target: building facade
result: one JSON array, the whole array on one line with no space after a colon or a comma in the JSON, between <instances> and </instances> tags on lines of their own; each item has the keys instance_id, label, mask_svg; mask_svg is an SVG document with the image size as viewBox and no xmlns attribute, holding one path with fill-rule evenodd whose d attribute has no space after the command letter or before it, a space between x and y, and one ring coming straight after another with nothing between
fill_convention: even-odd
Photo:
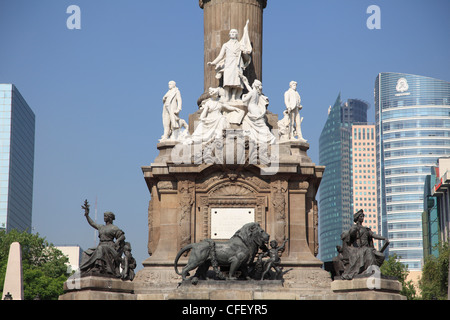
<instances>
[{"instance_id":1,"label":"building facade","mask_svg":"<svg viewBox=\"0 0 450 320\"><path fill-rule=\"evenodd\" d=\"M11 84L0 84L0 229L26 231L31 232L33 187L34 157L35 127L35 115L15 86Z\"/></svg>"},{"instance_id":2,"label":"building facade","mask_svg":"<svg viewBox=\"0 0 450 320\"><path fill-rule=\"evenodd\" d=\"M63 245L59 246L56 246L56 249L60 250L69 260L67 265L68 269L68 273L70 273L73 271L78 271L82 260L82 255L83 251L80 246L76 245Z\"/></svg>"},{"instance_id":3,"label":"building facade","mask_svg":"<svg viewBox=\"0 0 450 320\"><path fill-rule=\"evenodd\" d=\"M450 215L450 158L442 158L438 160L438 169L435 184L432 190L432 195L435 197L439 224L439 240L443 242L449 242Z\"/></svg>"},{"instance_id":4,"label":"building facade","mask_svg":"<svg viewBox=\"0 0 450 320\"><path fill-rule=\"evenodd\" d=\"M423 257L422 218L423 209L425 177L430 174L430 168L435 165L438 158L443 156L450 155L450 83L445 81L422 76L397 73L380 73L377 77L375 83L375 107L377 156L378 210L381 215L381 229L383 235L389 238L390 242L388 249L390 254L398 254L401 262L408 266L409 270L416 271L421 269Z\"/></svg>"},{"instance_id":5,"label":"building facade","mask_svg":"<svg viewBox=\"0 0 450 320\"><path fill-rule=\"evenodd\" d=\"M320 208L319 223L319 251L320 259L326 263L331 261L337 254L336 245L342 245L341 236L342 232L347 231L353 223L353 214L356 212L353 205L352 158L352 125L355 123L367 123L367 114L368 104L360 100L354 99L350 99L343 103L339 94L332 108L330 106L328 117L320 136L319 143L319 160L320 164L326 167L320 187L320 197L319 204Z\"/></svg>"},{"instance_id":6,"label":"building facade","mask_svg":"<svg viewBox=\"0 0 450 320\"><path fill-rule=\"evenodd\" d=\"M424 210L422 216L423 245L424 261L429 256L434 255L437 259L438 255L438 251L436 247L440 241L441 237L441 229L440 208L437 196L434 194L433 190L439 174L439 165L431 168L431 173L425 177L424 190Z\"/></svg>"},{"instance_id":7,"label":"building facade","mask_svg":"<svg viewBox=\"0 0 450 320\"><path fill-rule=\"evenodd\" d=\"M369 228L375 233L380 233L379 226L380 223L377 208L377 195L376 172L376 151L375 128L375 124L354 124L352 127L352 179L353 207L355 212L361 209L364 210L365 216L364 225ZM381 243L375 239L375 246L380 249Z\"/></svg>"}]
</instances>

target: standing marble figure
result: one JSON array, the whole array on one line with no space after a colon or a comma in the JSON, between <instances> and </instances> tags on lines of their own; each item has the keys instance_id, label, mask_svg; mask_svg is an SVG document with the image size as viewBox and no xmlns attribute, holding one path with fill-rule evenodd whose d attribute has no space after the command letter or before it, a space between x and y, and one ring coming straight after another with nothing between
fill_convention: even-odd
<instances>
[{"instance_id":1,"label":"standing marble figure","mask_svg":"<svg viewBox=\"0 0 450 320\"><path fill-rule=\"evenodd\" d=\"M269 104L268 98L262 93L262 82L256 79L251 87L246 77L241 74L242 81L246 86L249 92L242 97L243 102L247 107L247 113L243 121L242 127L244 131L244 135L248 136L250 140L260 144L272 144L276 142L276 138L271 132L268 126L267 126L265 118L268 104Z\"/></svg>"},{"instance_id":2,"label":"standing marble figure","mask_svg":"<svg viewBox=\"0 0 450 320\"><path fill-rule=\"evenodd\" d=\"M170 81L168 85L170 90L166 93L163 98L163 112L162 117L163 121L164 133L160 141L168 140L174 136L176 131L180 130L180 122L179 113L182 108L182 103L181 94L179 90L176 86L175 81Z\"/></svg>"},{"instance_id":3,"label":"standing marble figure","mask_svg":"<svg viewBox=\"0 0 450 320\"><path fill-rule=\"evenodd\" d=\"M251 62L252 46L248 34L248 25L249 21L247 21L241 41L238 40L238 31L235 29L230 30L229 36L230 40L223 45L219 54L215 60L207 63L210 65L215 66L216 74L216 78L219 79L223 77L223 87L226 93L225 101L234 101L240 98L244 87L239 74L243 72Z\"/></svg>"},{"instance_id":4,"label":"standing marble figure","mask_svg":"<svg viewBox=\"0 0 450 320\"><path fill-rule=\"evenodd\" d=\"M300 94L297 91L297 81L291 81L289 85L291 87L285 92L284 96L285 104L289 115L290 123L289 139L292 140L297 136L299 140L304 141L301 130L301 124L302 118L301 120L299 112L302 108Z\"/></svg>"}]
</instances>

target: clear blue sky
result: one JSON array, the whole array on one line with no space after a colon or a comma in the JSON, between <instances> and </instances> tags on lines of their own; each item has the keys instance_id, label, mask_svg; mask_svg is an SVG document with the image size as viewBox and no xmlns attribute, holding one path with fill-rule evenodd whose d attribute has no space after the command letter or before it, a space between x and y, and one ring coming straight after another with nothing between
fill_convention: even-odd
<instances>
[{"instance_id":1,"label":"clear blue sky","mask_svg":"<svg viewBox=\"0 0 450 320\"><path fill-rule=\"evenodd\" d=\"M140 166L149 165L157 155L156 144L162 133L162 97L167 90L168 80L175 80L182 93L183 105L181 116L185 119L197 109L196 102L203 90L203 13L196 0L137 0L123 1L101 0L42 0L36 1L0 0L0 83L14 83L36 114L36 138L33 222L33 230L54 244L78 244L84 249L95 245L94 231L86 222L80 207L85 198L91 202L93 218L96 197L98 201L98 222L102 222L103 211L116 212L116 224L125 231L139 265L147 256L147 210L150 197ZM375 78L379 72L401 72L428 76L450 81L450 1L446 0L282 0L269 0L264 15L263 56L263 88L271 103L269 109L280 116L284 108L283 94L291 80L299 81L299 91L302 97L303 135L310 143L309 155L318 165L318 139L327 116L327 110L341 91L342 99L357 98L370 102L369 120L374 121L373 94ZM81 8L81 30L70 30L66 28L67 7L74 4ZM381 30L368 30L366 8L377 4L381 10Z\"/></svg>"}]
</instances>

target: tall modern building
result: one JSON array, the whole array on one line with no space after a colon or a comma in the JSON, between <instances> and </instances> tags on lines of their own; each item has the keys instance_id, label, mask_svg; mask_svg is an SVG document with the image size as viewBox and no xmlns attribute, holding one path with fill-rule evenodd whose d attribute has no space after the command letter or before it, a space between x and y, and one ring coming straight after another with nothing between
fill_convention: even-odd
<instances>
[{"instance_id":1,"label":"tall modern building","mask_svg":"<svg viewBox=\"0 0 450 320\"><path fill-rule=\"evenodd\" d=\"M430 174L431 167L435 166L438 158L450 155L450 83L445 81L417 75L394 73L380 73L377 77L375 83L375 96L377 155L378 209L382 216L381 226L383 235L388 237L390 241L388 249L390 254L395 253L400 257L400 261L408 266L410 271L417 271L421 269L423 256L422 221L425 177Z\"/></svg>"},{"instance_id":2,"label":"tall modern building","mask_svg":"<svg viewBox=\"0 0 450 320\"><path fill-rule=\"evenodd\" d=\"M35 129L35 115L15 86L11 84L0 84L0 229L26 231L31 232L33 187L34 155Z\"/></svg>"},{"instance_id":3,"label":"tall modern building","mask_svg":"<svg viewBox=\"0 0 450 320\"><path fill-rule=\"evenodd\" d=\"M326 263L332 260L337 254L336 245L342 245L341 236L342 232L347 231L353 223L353 215L356 211L353 205L352 178L352 161L353 157L352 152L352 125L358 123L367 123L367 114L368 104L360 100L354 99L350 99L343 103L339 94L332 108L330 106L328 117L320 136L319 145L319 162L326 167L320 187L319 201L320 209L319 222L320 244L319 249L320 259Z\"/></svg>"},{"instance_id":4,"label":"tall modern building","mask_svg":"<svg viewBox=\"0 0 450 320\"><path fill-rule=\"evenodd\" d=\"M352 158L352 179L353 207L355 212L360 209L364 210L365 216L364 225L369 228L375 233L380 234L379 228L380 222L377 207L376 167L376 149L375 128L375 124L358 124L352 125L352 148L351 152ZM374 240L375 247L381 248L381 244L378 240Z\"/></svg>"}]
</instances>

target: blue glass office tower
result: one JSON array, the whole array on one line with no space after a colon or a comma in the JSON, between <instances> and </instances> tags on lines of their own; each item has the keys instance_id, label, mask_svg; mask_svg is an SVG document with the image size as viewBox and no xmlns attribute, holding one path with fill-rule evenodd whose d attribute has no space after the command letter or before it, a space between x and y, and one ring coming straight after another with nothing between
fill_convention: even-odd
<instances>
[{"instance_id":1,"label":"blue glass office tower","mask_svg":"<svg viewBox=\"0 0 450 320\"><path fill-rule=\"evenodd\" d=\"M26 231L31 232L32 212L33 180L34 156L35 126L35 115L15 86L11 84L0 84L0 229Z\"/></svg>"},{"instance_id":2,"label":"blue glass office tower","mask_svg":"<svg viewBox=\"0 0 450 320\"><path fill-rule=\"evenodd\" d=\"M367 123L367 114L368 104L358 99L349 99L343 103L339 94L333 106L329 110L328 117L320 136L319 143L319 163L326 167L320 186L319 203L320 208L319 221L319 251L320 259L325 263L329 262L337 255L336 246L342 244L341 236L342 232L347 231L353 223L353 217L352 188L352 155L351 151L352 133L352 124L359 123Z\"/></svg>"},{"instance_id":3,"label":"blue glass office tower","mask_svg":"<svg viewBox=\"0 0 450 320\"><path fill-rule=\"evenodd\" d=\"M395 253L401 258L401 262L409 266L409 270L421 270L423 255L422 222L425 177L430 173L431 167L435 166L438 158L450 155L450 83L445 81L417 75L394 73L380 73L377 77L375 83L375 95L377 154L378 210L381 214L382 223L381 228L383 235L390 239L389 254Z\"/></svg>"}]
</instances>

